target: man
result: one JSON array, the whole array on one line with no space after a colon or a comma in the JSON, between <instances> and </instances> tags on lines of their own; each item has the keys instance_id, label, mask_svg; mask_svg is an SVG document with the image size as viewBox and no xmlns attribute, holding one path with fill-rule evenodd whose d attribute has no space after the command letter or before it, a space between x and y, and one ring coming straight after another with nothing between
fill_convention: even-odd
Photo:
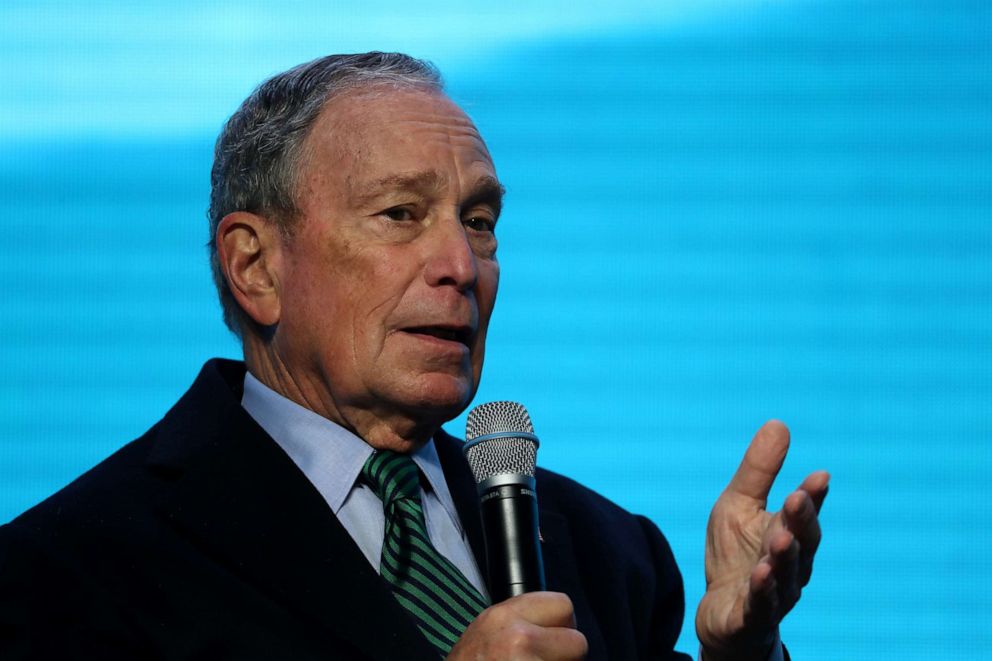
<instances>
[{"instance_id":1,"label":"man","mask_svg":"<svg viewBox=\"0 0 992 661\"><path fill-rule=\"evenodd\" d=\"M5 658L329 658L572 659L685 658L672 650L683 619L682 583L667 544L654 526L561 476L539 470L540 517L549 590L489 605L473 484L456 442L439 428L465 408L477 390L499 277L495 234L503 192L485 144L469 118L443 94L439 75L430 65L399 54L323 57L263 83L231 119L217 143L211 204L211 256L226 322L243 340L244 364L212 360L177 405L154 428L48 500L5 526L0 537L0 654ZM827 474L812 473L774 516L764 510L766 496L787 452L788 432L779 423L763 426L710 518L706 551L707 590L695 618L705 660L777 658L777 624L800 598L820 536L816 515L827 491Z\"/></svg>"}]
</instances>

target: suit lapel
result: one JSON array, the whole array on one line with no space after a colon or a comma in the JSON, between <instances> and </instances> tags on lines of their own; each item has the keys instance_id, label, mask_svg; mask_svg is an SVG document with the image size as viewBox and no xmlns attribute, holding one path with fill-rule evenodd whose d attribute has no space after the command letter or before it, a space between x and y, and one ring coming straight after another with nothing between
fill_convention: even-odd
<instances>
[{"instance_id":1,"label":"suit lapel","mask_svg":"<svg viewBox=\"0 0 992 661\"><path fill-rule=\"evenodd\" d=\"M583 588L583 584L575 560L575 552L570 535L567 518L559 512L541 506L541 484L539 479L537 487L539 506L540 529L542 538L542 553L544 564L547 590L568 594L573 604L577 628L586 636L589 647L587 658L608 658L604 641L597 625L597 621Z\"/></svg>"},{"instance_id":2,"label":"suit lapel","mask_svg":"<svg viewBox=\"0 0 992 661\"><path fill-rule=\"evenodd\" d=\"M356 651L375 659L434 659L438 657L326 504L322 497L276 443L245 413L230 386L217 378L205 380L203 375L164 421L149 463L153 470L166 469L176 475L175 488L159 503L165 515L207 553L272 599L337 639L348 641ZM204 414L218 413L216 417L204 421Z\"/></svg>"}]
</instances>

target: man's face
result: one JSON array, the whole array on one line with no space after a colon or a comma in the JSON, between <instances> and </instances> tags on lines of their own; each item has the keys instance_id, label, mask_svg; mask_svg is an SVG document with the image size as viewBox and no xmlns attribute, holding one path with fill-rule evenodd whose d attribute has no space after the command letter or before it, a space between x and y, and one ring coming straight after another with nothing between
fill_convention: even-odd
<instances>
[{"instance_id":1,"label":"man's face","mask_svg":"<svg viewBox=\"0 0 992 661\"><path fill-rule=\"evenodd\" d=\"M301 214L291 238L286 239L280 274L280 317L273 344L285 369L310 408L370 438L376 425L390 424L402 434L419 425L435 426L459 413L475 394L482 368L487 327L495 300L499 275L494 228L500 209L501 189L487 148L470 120L445 96L424 91L381 88L346 93L328 103L308 136L297 182L297 201Z\"/></svg>"}]
</instances>

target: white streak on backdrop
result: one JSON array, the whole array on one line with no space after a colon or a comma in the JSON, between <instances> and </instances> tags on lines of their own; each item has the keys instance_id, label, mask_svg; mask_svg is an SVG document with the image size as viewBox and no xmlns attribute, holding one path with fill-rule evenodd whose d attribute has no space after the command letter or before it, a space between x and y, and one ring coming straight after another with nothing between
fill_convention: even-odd
<instances>
[{"instance_id":1,"label":"white streak on backdrop","mask_svg":"<svg viewBox=\"0 0 992 661\"><path fill-rule=\"evenodd\" d=\"M0 69L0 139L65 136L77 134L111 136L146 134L151 128L159 135L213 132L250 90L264 78L295 64L332 52L398 50L434 60L449 78L514 45L603 30L671 24L747 7L782 3L750 0L705 0L685 1L625 0L604 5L593 1L469 3L429 2L215 2L142 3L51 1L13 1L0 6L0 50L5 65Z\"/></svg>"}]
</instances>

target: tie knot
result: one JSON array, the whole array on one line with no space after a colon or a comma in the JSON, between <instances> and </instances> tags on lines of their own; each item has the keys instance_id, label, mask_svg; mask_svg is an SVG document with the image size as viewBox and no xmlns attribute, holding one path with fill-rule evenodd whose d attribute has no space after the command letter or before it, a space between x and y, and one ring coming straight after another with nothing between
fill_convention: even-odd
<instances>
[{"instance_id":1,"label":"tie knot","mask_svg":"<svg viewBox=\"0 0 992 661\"><path fill-rule=\"evenodd\" d=\"M419 470L416 464L410 456L385 450L373 452L363 467L362 473L367 482L376 492L385 506L397 500L405 498L419 501Z\"/></svg>"}]
</instances>

